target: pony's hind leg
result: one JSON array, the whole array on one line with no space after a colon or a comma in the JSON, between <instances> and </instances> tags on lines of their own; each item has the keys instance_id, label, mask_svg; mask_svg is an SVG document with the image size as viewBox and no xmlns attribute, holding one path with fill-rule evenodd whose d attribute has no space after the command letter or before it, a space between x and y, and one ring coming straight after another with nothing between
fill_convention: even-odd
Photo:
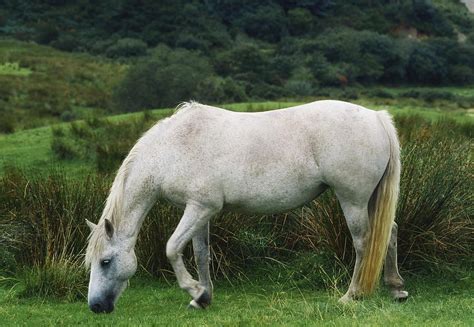
<instances>
[{"instance_id":1,"label":"pony's hind leg","mask_svg":"<svg viewBox=\"0 0 474 327\"><path fill-rule=\"evenodd\" d=\"M394 221L392 228L390 241L385 262L384 271L384 281L386 285L390 288L390 291L394 299L401 301L408 299L408 291L403 290L404 286L404 281L399 273L397 261L397 238L398 226Z\"/></svg>"},{"instance_id":2,"label":"pony's hind leg","mask_svg":"<svg viewBox=\"0 0 474 327\"><path fill-rule=\"evenodd\" d=\"M204 308L197 303L206 291L204 287L200 285L200 283L192 278L191 274L187 271L182 258L182 252L187 243L194 237L206 226L213 215L219 211L214 208L200 205L200 204L193 203L186 206L184 213L176 229L168 241L166 248L166 253L176 275L179 286L188 292L192 297L191 306L197 308Z\"/></svg>"},{"instance_id":3,"label":"pony's hind leg","mask_svg":"<svg viewBox=\"0 0 474 327\"><path fill-rule=\"evenodd\" d=\"M199 277L199 282L200 286L204 288L204 292L199 298L195 300L199 306L206 307L210 305L212 297L212 286L209 269L210 252L209 245L209 222L202 228L201 228L193 238L193 249ZM190 304L192 307L193 303Z\"/></svg>"},{"instance_id":4,"label":"pony's hind leg","mask_svg":"<svg viewBox=\"0 0 474 327\"><path fill-rule=\"evenodd\" d=\"M361 204L355 204L351 201L347 201L339 199L340 203L344 213L348 227L352 237L356 255L356 259L353 273L350 285L348 290L342 298L338 301L346 303L351 301L362 295L361 288L358 282L358 278L361 266L361 260L364 254L369 231L369 220L367 203Z\"/></svg>"}]
</instances>

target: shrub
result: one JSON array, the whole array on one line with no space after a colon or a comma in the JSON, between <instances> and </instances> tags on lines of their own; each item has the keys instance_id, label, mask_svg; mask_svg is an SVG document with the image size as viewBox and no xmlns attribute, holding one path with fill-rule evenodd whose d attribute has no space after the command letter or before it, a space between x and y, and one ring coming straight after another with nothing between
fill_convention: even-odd
<instances>
[{"instance_id":1,"label":"shrub","mask_svg":"<svg viewBox=\"0 0 474 327\"><path fill-rule=\"evenodd\" d=\"M225 100L227 101L240 102L248 100L248 97L246 93L244 84L240 82L236 81L229 77L224 79L223 88L225 96Z\"/></svg>"},{"instance_id":2,"label":"shrub","mask_svg":"<svg viewBox=\"0 0 474 327\"><path fill-rule=\"evenodd\" d=\"M57 39L59 35L59 33L54 23L48 22L42 22L37 25L36 30L37 30L36 41L41 44L48 44Z\"/></svg>"},{"instance_id":3,"label":"shrub","mask_svg":"<svg viewBox=\"0 0 474 327\"><path fill-rule=\"evenodd\" d=\"M432 49L431 47L421 44L414 48L410 55L406 70L406 74L410 82L426 84L437 84L444 80L447 74L445 63L442 58L438 57Z\"/></svg>"},{"instance_id":4,"label":"shrub","mask_svg":"<svg viewBox=\"0 0 474 327\"><path fill-rule=\"evenodd\" d=\"M390 92L384 89L380 88L376 88L376 89L369 90L367 93L368 96L373 97L381 98L392 99L396 97Z\"/></svg>"},{"instance_id":5,"label":"shrub","mask_svg":"<svg viewBox=\"0 0 474 327\"><path fill-rule=\"evenodd\" d=\"M128 38L124 38L116 41L113 45L109 46L105 52L106 56L113 58L128 57L142 56L146 54L147 48L147 44L140 39Z\"/></svg>"},{"instance_id":6,"label":"shrub","mask_svg":"<svg viewBox=\"0 0 474 327\"><path fill-rule=\"evenodd\" d=\"M235 20L235 25L245 31L249 36L258 38L270 42L275 42L279 41L284 32L286 18L281 7L277 5L269 3L268 5L260 4L253 8L244 11L239 18Z\"/></svg>"},{"instance_id":7,"label":"shrub","mask_svg":"<svg viewBox=\"0 0 474 327\"><path fill-rule=\"evenodd\" d=\"M10 115L4 114L4 115L0 121L0 133L9 134L14 132L15 130L15 121L12 115Z\"/></svg>"},{"instance_id":8,"label":"shrub","mask_svg":"<svg viewBox=\"0 0 474 327\"><path fill-rule=\"evenodd\" d=\"M205 103L221 103L227 100L224 88L225 80L220 77L212 76L202 80L197 86L195 94L195 100Z\"/></svg>"},{"instance_id":9,"label":"shrub","mask_svg":"<svg viewBox=\"0 0 474 327\"><path fill-rule=\"evenodd\" d=\"M70 160L78 157L78 153L74 150L72 145L64 138L56 136L55 138L54 136L51 145L51 149L58 159L63 160Z\"/></svg>"},{"instance_id":10,"label":"shrub","mask_svg":"<svg viewBox=\"0 0 474 327\"><path fill-rule=\"evenodd\" d=\"M456 100L456 96L450 92L446 91L442 91L433 89L433 90L427 89L429 90L412 90L401 92L400 95L402 97L420 99L428 102L431 103L437 100L449 100L451 101Z\"/></svg>"},{"instance_id":11,"label":"shrub","mask_svg":"<svg viewBox=\"0 0 474 327\"><path fill-rule=\"evenodd\" d=\"M214 61L214 67L217 73L220 75L228 77L229 76L233 78L252 83L260 83L265 81L267 77L266 67L269 61L266 54L255 44L249 43L239 43L231 49L218 53Z\"/></svg>"},{"instance_id":12,"label":"shrub","mask_svg":"<svg viewBox=\"0 0 474 327\"><path fill-rule=\"evenodd\" d=\"M317 39L300 43L301 50L310 56L309 65L313 72L315 77L326 85L335 85L333 76L341 75L346 77L349 82L353 82L372 83L383 79L393 81L394 78L398 79L403 76L405 69L406 62L402 51L396 41L386 36L374 32L364 31L357 31L345 28L338 29L330 29ZM332 69L327 68L327 62L331 63ZM339 72L335 74L330 71L335 69ZM330 76L329 80L326 76Z\"/></svg>"},{"instance_id":13,"label":"shrub","mask_svg":"<svg viewBox=\"0 0 474 327\"><path fill-rule=\"evenodd\" d=\"M347 88L346 90L345 88L341 95L342 100L343 99L350 100L355 100L359 98L359 93L356 89L352 88Z\"/></svg>"},{"instance_id":14,"label":"shrub","mask_svg":"<svg viewBox=\"0 0 474 327\"><path fill-rule=\"evenodd\" d=\"M12 250L8 248L5 244L0 243L0 278L3 277L13 275L16 271L16 263L14 255ZM8 231L8 228L5 228L5 226L1 226L3 230ZM5 238L7 236L5 235L1 235L0 240Z\"/></svg>"},{"instance_id":15,"label":"shrub","mask_svg":"<svg viewBox=\"0 0 474 327\"><path fill-rule=\"evenodd\" d=\"M302 97L309 96L314 94L314 89L312 85L309 81L301 80L288 80L285 84L285 88L290 94L294 96L298 96Z\"/></svg>"},{"instance_id":16,"label":"shrub","mask_svg":"<svg viewBox=\"0 0 474 327\"><path fill-rule=\"evenodd\" d=\"M197 85L206 78L213 75L212 69L207 61L196 53L181 49L176 50L172 50L164 46L159 46L149 58L143 60L136 65L130 68L127 74L123 80L115 90L113 97L116 108L121 111L135 111L160 107L176 106L180 102L189 100L194 97L197 91Z\"/></svg>"},{"instance_id":17,"label":"shrub","mask_svg":"<svg viewBox=\"0 0 474 327\"><path fill-rule=\"evenodd\" d=\"M69 122L74 120L76 119L76 115L72 112L68 110L67 110L63 112L62 112L60 116L61 121L65 122Z\"/></svg>"},{"instance_id":18,"label":"shrub","mask_svg":"<svg viewBox=\"0 0 474 327\"><path fill-rule=\"evenodd\" d=\"M51 42L51 46L58 49L63 51L67 51L71 52L78 49L82 47L82 43L77 35L65 34L61 34L58 39Z\"/></svg>"},{"instance_id":19,"label":"shrub","mask_svg":"<svg viewBox=\"0 0 474 327\"><path fill-rule=\"evenodd\" d=\"M290 78L285 84L285 89L291 94L297 96L311 96L314 92L314 86L316 82L312 75L310 70L305 67L301 67L301 68L294 70Z\"/></svg>"},{"instance_id":20,"label":"shrub","mask_svg":"<svg viewBox=\"0 0 474 327\"><path fill-rule=\"evenodd\" d=\"M466 84L473 83L474 81L474 71L471 67L463 65L452 65L454 66L450 66L449 70L448 75L449 80L453 83L460 84Z\"/></svg>"},{"instance_id":21,"label":"shrub","mask_svg":"<svg viewBox=\"0 0 474 327\"><path fill-rule=\"evenodd\" d=\"M313 21L313 17L311 13L308 9L300 8L295 8L289 10L287 14L288 16L288 29L292 35L299 35L307 33L311 30Z\"/></svg>"}]
</instances>

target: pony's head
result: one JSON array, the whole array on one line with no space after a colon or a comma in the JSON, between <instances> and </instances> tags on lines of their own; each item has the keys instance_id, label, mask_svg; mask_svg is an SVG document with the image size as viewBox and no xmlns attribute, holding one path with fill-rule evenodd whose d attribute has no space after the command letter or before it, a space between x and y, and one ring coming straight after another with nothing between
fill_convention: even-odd
<instances>
[{"instance_id":1,"label":"pony's head","mask_svg":"<svg viewBox=\"0 0 474 327\"><path fill-rule=\"evenodd\" d=\"M90 277L88 293L88 304L91 310L96 313L104 312L108 313L113 311L115 303L122 292L126 287L129 278L135 273L137 266L137 262L134 250L134 245L126 238L119 236L112 223L107 219L103 219L96 225L88 221L86 221L91 231L85 259L86 265L90 267Z\"/></svg>"}]
</instances>

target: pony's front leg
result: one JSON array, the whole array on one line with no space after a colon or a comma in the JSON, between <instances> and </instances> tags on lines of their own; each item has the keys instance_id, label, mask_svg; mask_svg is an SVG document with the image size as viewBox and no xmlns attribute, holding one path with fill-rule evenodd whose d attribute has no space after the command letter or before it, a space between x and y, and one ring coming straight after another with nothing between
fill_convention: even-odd
<instances>
[{"instance_id":1,"label":"pony's front leg","mask_svg":"<svg viewBox=\"0 0 474 327\"><path fill-rule=\"evenodd\" d=\"M408 292L404 290L404 281L399 273L397 261L397 239L398 225L394 222L392 227L391 236L386 257L384 269L384 283L388 286L393 297L396 300L402 301L408 299Z\"/></svg>"},{"instance_id":2,"label":"pony's front leg","mask_svg":"<svg viewBox=\"0 0 474 327\"><path fill-rule=\"evenodd\" d=\"M210 255L209 240L209 223L201 229L193 238L193 249L199 277L199 284L206 290L199 298L194 301L201 307L206 307L211 304L212 296L212 285L209 268ZM194 307L196 303L193 303L194 299L189 305Z\"/></svg>"},{"instance_id":3,"label":"pony's front leg","mask_svg":"<svg viewBox=\"0 0 474 327\"><path fill-rule=\"evenodd\" d=\"M201 307L198 302L203 294L205 294L206 290L198 281L194 280L185 267L182 257L183 250L187 243L195 236L206 226L213 215L219 211L214 208L208 207L195 203L187 204L183 215L176 229L168 241L166 248L166 253L176 275L179 286L188 292L192 297L191 305L197 308Z\"/></svg>"}]
</instances>

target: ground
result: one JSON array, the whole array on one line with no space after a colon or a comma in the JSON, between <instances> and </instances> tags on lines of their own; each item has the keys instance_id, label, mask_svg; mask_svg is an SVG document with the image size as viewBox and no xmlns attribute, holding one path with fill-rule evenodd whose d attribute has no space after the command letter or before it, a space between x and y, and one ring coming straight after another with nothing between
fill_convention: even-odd
<instances>
[{"instance_id":1,"label":"ground","mask_svg":"<svg viewBox=\"0 0 474 327\"><path fill-rule=\"evenodd\" d=\"M85 300L72 303L64 303L52 300L30 299L23 300L8 296L8 291L0 289L0 317L3 326L22 325L112 325L224 326L358 326L473 326L474 322L473 308L474 304L472 280L464 276L455 281L446 281L441 278L426 280L420 277L407 278L407 287L410 291L411 297L404 304L392 301L383 287L371 298L348 305L338 304L338 291L323 289L314 289L274 283L264 279L255 282L250 278L243 282L234 282L233 286L227 281L216 281L214 302L209 309L200 311L187 309L188 295L179 289L174 281L168 282L138 278L132 279L131 284L120 299L114 312L110 314L93 314L88 308Z\"/></svg>"}]
</instances>

